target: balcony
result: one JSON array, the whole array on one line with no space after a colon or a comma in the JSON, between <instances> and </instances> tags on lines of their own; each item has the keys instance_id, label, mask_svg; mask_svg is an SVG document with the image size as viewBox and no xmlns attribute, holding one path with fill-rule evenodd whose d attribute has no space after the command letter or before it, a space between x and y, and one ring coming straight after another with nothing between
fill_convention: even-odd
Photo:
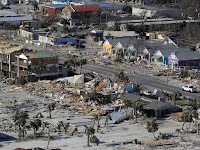
<instances>
[{"instance_id":1,"label":"balcony","mask_svg":"<svg viewBox=\"0 0 200 150\"><path fill-rule=\"evenodd\" d=\"M28 67L27 63L21 62L20 60L19 64L19 66L24 68L28 68ZM15 66L17 66L18 64L16 60L15 62Z\"/></svg>"},{"instance_id":2,"label":"balcony","mask_svg":"<svg viewBox=\"0 0 200 150\"><path fill-rule=\"evenodd\" d=\"M2 70L3 69L5 71L9 71L9 67L7 66L3 66Z\"/></svg>"},{"instance_id":3,"label":"balcony","mask_svg":"<svg viewBox=\"0 0 200 150\"><path fill-rule=\"evenodd\" d=\"M20 70L19 74L20 72L20 76L27 76L28 72L27 70Z\"/></svg>"}]
</instances>

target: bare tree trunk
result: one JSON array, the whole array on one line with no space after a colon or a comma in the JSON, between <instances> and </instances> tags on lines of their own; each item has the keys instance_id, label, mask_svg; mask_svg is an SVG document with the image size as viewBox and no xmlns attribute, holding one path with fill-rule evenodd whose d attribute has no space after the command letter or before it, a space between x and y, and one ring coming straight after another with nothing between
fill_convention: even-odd
<instances>
[{"instance_id":1,"label":"bare tree trunk","mask_svg":"<svg viewBox=\"0 0 200 150\"><path fill-rule=\"evenodd\" d=\"M137 111L138 110L134 109L135 116L135 120L137 123Z\"/></svg>"},{"instance_id":2,"label":"bare tree trunk","mask_svg":"<svg viewBox=\"0 0 200 150\"><path fill-rule=\"evenodd\" d=\"M156 139L155 134L152 126L152 132L155 139Z\"/></svg>"},{"instance_id":3,"label":"bare tree trunk","mask_svg":"<svg viewBox=\"0 0 200 150\"><path fill-rule=\"evenodd\" d=\"M18 138L19 136L19 141L21 141L21 128L19 124L19 133Z\"/></svg>"},{"instance_id":4,"label":"bare tree trunk","mask_svg":"<svg viewBox=\"0 0 200 150\"><path fill-rule=\"evenodd\" d=\"M24 141L25 133L25 127L23 127L22 132L23 139Z\"/></svg>"},{"instance_id":5,"label":"bare tree trunk","mask_svg":"<svg viewBox=\"0 0 200 150\"><path fill-rule=\"evenodd\" d=\"M47 146L47 150L49 149L50 137L50 130L49 128L48 137L48 141Z\"/></svg>"},{"instance_id":6,"label":"bare tree trunk","mask_svg":"<svg viewBox=\"0 0 200 150\"><path fill-rule=\"evenodd\" d=\"M108 128L108 118L106 123L107 125L107 130Z\"/></svg>"},{"instance_id":7,"label":"bare tree trunk","mask_svg":"<svg viewBox=\"0 0 200 150\"><path fill-rule=\"evenodd\" d=\"M49 108L48 112L49 110L49 119L51 119L51 110Z\"/></svg>"},{"instance_id":8,"label":"bare tree trunk","mask_svg":"<svg viewBox=\"0 0 200 150\"><path fill-rule=\"evenodd\" d=\"M89 134L87 134L87 145L89 148Z\"/></svg>"},{"instance_id":9,"label":"bare tree trunk","mask_svg":"<svg viewBox=\"0 0 200 150\"><path fill-rule=\"evenodd\" d=\"M97 133L99 130L99 121L100 121L98 117L97 126Z\"/></svg>"},{"instance_id":10,"label":"bare tree trunk","mask_svg":"<svg viewBox=\"0 0 200 150\"><path fill-rule=\"evenodd\" d=\"M184 121L182 126L182 130L183 130L185 123L185 115L184 117Z\"/></svg>"},{"instance_id":11,"label":"bare tree trunk","mask_svg":"<svg viewBox=\"0 0 200 150\"><path fill-rule=\"evenodd\" d=\"M34 127L34 140L36 140L36 129Z\"/></svg>"},{"instance_id":12,"label":"bare tree trunk","mask_svg":"<svg viewBox=\"0 0 200 150\"><path fill-rule=\"evenodd\" d=\"M128 107L126 107L126 120L128 116L127 114L127 111Z\"/></svg>"},{"instance_id":13,"label":"bare tree trunk","mask_svg":"<svg viewBox=\"0 0 200 150\"><path fill-rule=\"evenodd\" d=\"M64 129L65 135L67 133L67 129L65 127Z\"/></svg>"}]
</instances>

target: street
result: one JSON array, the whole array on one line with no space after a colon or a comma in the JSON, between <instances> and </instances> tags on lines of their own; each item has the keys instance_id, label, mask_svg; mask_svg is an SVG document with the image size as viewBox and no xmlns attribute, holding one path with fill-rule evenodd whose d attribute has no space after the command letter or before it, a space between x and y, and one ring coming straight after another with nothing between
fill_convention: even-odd
<instances>
[{"instance_id":1,"label":"street","mask_svg":"<svg viewBox=\"0 0 200 150\"><path fill-rule=\"evenodd\" d=\"M191 93L184 91L182 91L181 87L177 87L169 85L165 85L167 84L161 80L159 80L150 76L143 76L127 74L125 75L128 76L132 82L138 83L138 84L150 86L156 89L160 89L164 91L174 92L178 92L182 93L182 95L198 99L199 97L200 99L200 94L198 93ZM83 70L88 71L95 72L99 74L99 75L111 77L114 74L118 74L119 72L112 70L107 69L102 67L89 65L86 65L82 67Z\"/></svg>"}]
</instances>

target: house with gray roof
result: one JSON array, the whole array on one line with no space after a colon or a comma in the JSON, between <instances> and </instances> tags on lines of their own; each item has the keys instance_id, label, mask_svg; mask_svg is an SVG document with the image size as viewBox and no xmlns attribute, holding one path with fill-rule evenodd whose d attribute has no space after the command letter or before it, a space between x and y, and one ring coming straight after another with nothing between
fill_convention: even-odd
<instances>
[{"instance_id":1,"label":"house with gray roof","mask_svg":"<svg viewBox=\"0 0 200 150\"><path fill-rule=\"evenodd\" d=\"M167 114L176 112L181 109L179 107L168 102L164 102L157 100L153 100L153 101L145 105L143 105L143 109L147 116L148 117L157 117L155 118L166 115Z\"/></svg>"},{"instance_id":2,"label":"house with gray roof","mask_svg":"<svg viewBox=\"0 0 200 150\"><path fill-rule=\"evenodd\" d=\"M192 51L188 48L176 48L175 46L171 45L169 46L163 46L158 49L153 55L151 58L152 60L150 61L154 64L159 65L168 65L168 58L171 54L173 52L188 52Z\"/></svg>"},{"instance_id":3,"label":"house with gray roof","mask_svg":"<svg viewBox=\"0 0 200 150\"><path fill-rule=\"evenodd\" d=\"M130 48L129 47L133 46L132 47L133 47L134 44L137 43L137 39L133 38L123 38L115 39L111 38L109 39L108 39L104 42L103 47L103 53L107 53L111 55L116 54L114 55L119 54L117 53L121 50L122 50L124 54L126 52L124 51ZM131 48L130 49L131 50Z\"/></svg>"},{"instance_id":4,"label":"house with gray roof","mask_svg":"<svg viewBox=\"0 0 200 150\"><path fill-rule=\"evenodd\" d=\"M172 69L177 68L184 68L189 69L198 68L199 70L200 66L200 52L198 51L185 51L183 52L172 52L171 54L168 58L168 62L170 66Z\"/></svg>"},{"instance_id":5,"label":"house with gray roof","mask_svg":"<svg viewBox=\"0 0 200 150\"><path fill-rule=\"evenodd\" d=\"M138 56L139 60L149 62L151 62L151 58L157 50L163 49L161 48L165 46L161 43L149 41L144 41L138 48Z\"/></svg>"}]
</instances>

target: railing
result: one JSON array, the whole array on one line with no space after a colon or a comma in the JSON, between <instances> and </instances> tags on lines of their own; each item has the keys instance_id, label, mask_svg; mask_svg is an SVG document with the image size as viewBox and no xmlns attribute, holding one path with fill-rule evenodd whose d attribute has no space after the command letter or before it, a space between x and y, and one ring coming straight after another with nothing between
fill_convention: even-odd
<instances>
[{"instance_id":1,"label":"railing","mask_svg":"<svg viewBox=\"0 0 200 150\"><path fill-rule=\"evenodd\" d=\"M7 66L3 66L3 70L8 71L9 69L9 67Z\"/></svg>"},{"instance_id":2,"label":"railing","mask_svg":"<svg viewBox=\"0 0 200 150\"><path fill-rule=\"evenodd\" d=\"M20 70L19 74L20 72L20 75L27 76L28 72L27 70Z\"/></svg>"}]
</instances>

